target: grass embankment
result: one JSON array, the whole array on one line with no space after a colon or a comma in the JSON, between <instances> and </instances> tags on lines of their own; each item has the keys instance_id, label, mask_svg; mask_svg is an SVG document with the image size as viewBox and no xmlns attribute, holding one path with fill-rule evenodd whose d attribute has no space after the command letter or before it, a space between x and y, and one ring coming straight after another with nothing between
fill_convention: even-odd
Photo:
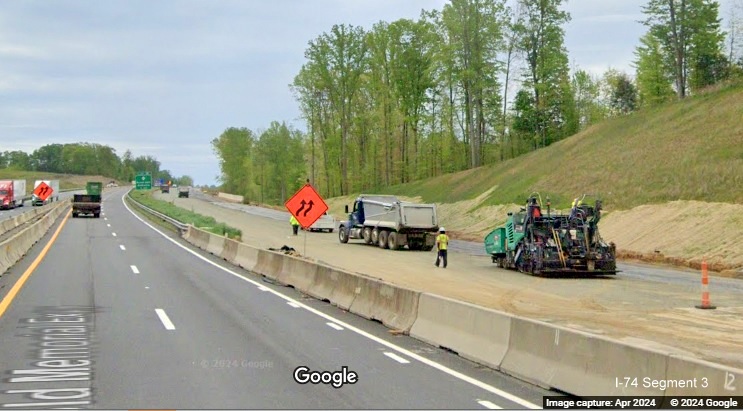
<instances>
[{"instance_id":1,"label":"grass embankment","mask_svg":"<svg viewBox=\"0 0 743 411\"><path fill-rule=\"evenodd\" d=\"M743 204L743 85L730 85L719 90L605 121L567 139L521 157L493 165L388 188L382 191L392 194L421 197L424 202L449 203L474 199L492 188L492 192L477 206L504 204L523 204L530 193L539 192L543 198L549 196L556 207L567 207L573 198L584 193L595 193L601 196L607 209L627 209L637 206L679 200L692 200Z\"/></svg>"},{"instance_id":2,"label":"grass embankment","mask_svg":"<svg viewBox=\"0 0 743 411\"><path fill-rule=\"evenodd\" d=\"M193 225L193 226L216 234L225 236L229 238L240 240L242 232L238 229L231 227L224 223L218 222L212 217L202 215L179 207L169 202L153 198L152 191L139 191L135 190L131 192L132 198L138 202L165 215L183 223Z\"/></svg>"},{"instance_id":3,"label":"grass embankment","mask_svg":"<svg viewBox=\"0 0 743 411\"><path fill-rule=\"evenodd\" d=\"M60 190L84 188L88 181L97 181L105 184L114 179L107 177L98 175L92 176L64 174L17 170L13 169L0 169L0 179L25 179L27 186L27 194L31 194L36 180L60 180Z\"/></svg>"}]
</instances>

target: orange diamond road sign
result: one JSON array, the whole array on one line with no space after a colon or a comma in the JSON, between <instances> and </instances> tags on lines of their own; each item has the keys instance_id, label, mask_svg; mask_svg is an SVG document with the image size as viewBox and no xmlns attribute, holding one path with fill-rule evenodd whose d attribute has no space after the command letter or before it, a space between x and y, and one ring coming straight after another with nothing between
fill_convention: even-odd
<instances>
[{"instance_id":1,"label":"orange diamond road sign","mask_svg":"<svg viewBox=\"0 0 743 411\"><path fill-rule=\"evenodd\" d=\"M48 185L44 182L41 182L34 190L33 192L37 197L43 201L45 201L48 197L52 195L53 191L53 189Z\"/></svg>"},{"instance_id":2,"label":"orange diamond road sign","mask_svg":"<svg viewBox=\"0 0 743 411\"><path fill-rule=\"evenodd\" d=\"M321 197L310 184L306 184L293 196L284 204L288 210L298 221L303 228L308 228L328 210L328 206Z\"/></svg>"}]
</instances>

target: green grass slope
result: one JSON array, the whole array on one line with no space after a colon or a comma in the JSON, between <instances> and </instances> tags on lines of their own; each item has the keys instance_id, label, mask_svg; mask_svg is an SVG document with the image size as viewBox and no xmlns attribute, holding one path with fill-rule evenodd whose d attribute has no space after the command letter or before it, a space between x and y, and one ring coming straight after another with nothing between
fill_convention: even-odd
<instances>
[{"instance_id":1,"label":"green grass slope","mask_svg":"<svg viewBox=\"0 0 743 411\"><path fill-rule=\"evenodd\" d=\"M480 206L511 203L523 204L530 193L539 192L544 200L548 195L556 207L565 207L575 197L584 193L599 194L608 209L625 209L640 205L679 200L696 200L712 202L743 203L743 85L730 85L715 91L605 121L567 139L524 156L501 163L389 188L383 191L392 194L421 197L426 202L449 203L474 198L492 188L496 188Z\"/></svg>"}]
</instances>

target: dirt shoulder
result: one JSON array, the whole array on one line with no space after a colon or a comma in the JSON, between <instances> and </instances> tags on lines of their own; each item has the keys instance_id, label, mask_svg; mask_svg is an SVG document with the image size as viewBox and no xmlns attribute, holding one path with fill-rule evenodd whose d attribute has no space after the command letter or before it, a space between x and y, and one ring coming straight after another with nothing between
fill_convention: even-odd
<instances>
[{"instance_id":1,"label":"dirt shoulder","mask_svg":"<svg viewBox=\"0 0 743 411\"><path fill-rule=\"evenodd\" d=\"M166 198L177 205L228 223L243 231L243 242L261 248L290 246L306 256L327 264L417 290L445 296L511 313L567 326L738 367L743 369L743 288L725 285L738 280L722 279L710 286L713 302L718 306L717 310L697 310L693 308L699 299L699 288L681 284L664 284L621 275L604 279L549 279L532 277L494 267L489 258L451 252L449 268L434 268L435 252L390 251L358 243L340 244L336 233L302 233L293 237L289 222L252 215L242 211L228 209L193 198L183 199L157 193L157 197Z\"/></svg>"}]
</instances>

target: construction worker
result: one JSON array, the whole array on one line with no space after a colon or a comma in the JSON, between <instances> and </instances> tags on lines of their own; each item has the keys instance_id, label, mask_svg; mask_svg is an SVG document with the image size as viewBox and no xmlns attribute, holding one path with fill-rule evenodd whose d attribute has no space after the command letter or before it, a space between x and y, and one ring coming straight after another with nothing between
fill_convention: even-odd
<instances>
[{"instance_id":1,"label":"construction worker","mask_svg":"<svg viewBox=\"0 0 743 411\"><path fill-rule=\"evenodd\" d=\"M299 223L297 219L293 216L295 215L291 215L290 219L290 223L292 226L293 231L293 235L297 236L298 234L299 227Z\"/></svg>"},{"instance_id":2,"label":"construction worker","mask_svg":"<svg viewBox=\"0 0 743 411\"><path fill-rule=\"evenodd\" d=\"M436 239L436 246L438 251L435 266L439 267L441 260L443 260L443 268L447 268L447 248L449 240L444 227L439 228L439 234Z\"/></svg>"}]
</instances>

